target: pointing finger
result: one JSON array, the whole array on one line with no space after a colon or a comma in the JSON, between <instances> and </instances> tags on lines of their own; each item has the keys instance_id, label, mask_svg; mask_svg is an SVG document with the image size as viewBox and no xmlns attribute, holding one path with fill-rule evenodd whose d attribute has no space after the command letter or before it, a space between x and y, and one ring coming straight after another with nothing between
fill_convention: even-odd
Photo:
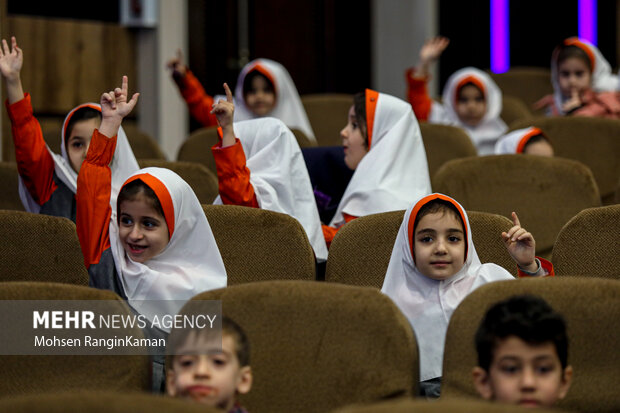
<instances>
[{"instance_id":1,"label":"pointing finger","mask_svg":"<svg viewBox=\"0 0 620 413\"><path fill-rule=\"evenodd\" d=\"M512 214L513 224L516 226L521 226L520 221L516 213L516 212L513 211Z\"/></svg>"},{"instance_id":2,"label":"pointing finger","mask_svg":"<svg viewBox=\"0 0 620 413\"><path fill-rule=\"evenodd\" d=\"M226 94L227 102L232 103L233 103L233 97L230 89L226 82L223 84Z\"/></svg>"}]
</instances>

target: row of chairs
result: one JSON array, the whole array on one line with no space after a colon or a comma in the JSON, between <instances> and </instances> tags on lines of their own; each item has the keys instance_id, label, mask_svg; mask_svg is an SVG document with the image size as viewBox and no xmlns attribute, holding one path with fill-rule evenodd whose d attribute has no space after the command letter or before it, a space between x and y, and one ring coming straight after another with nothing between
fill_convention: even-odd
<instances>
[{"instance_id":1,"label":"row of chairs","mask_svg":"<svg viewBox=\"0 0 620 413\"><path fill-rule=\"evenodd\" d=\"M227 272L229 285L272 280L316 280L316 269L313 251L299 222L287 215L265 210L233 206L204 205L204 210L212 229ZM0 266L2 270L2 281L40 281L87 285L88 279L74 225L67 219L15 211L0 211ZM337 234L331 246L325 274L325 281L362 286L381 287L399 227L403 217L403 210L360 217L348 224ZM620 279L620 263L614 255L620 245L616 235L620 230L620 205L585 209L571 219L561 230L554 245L552 257L557 275L581 274L597 277ZM500 235L513 225L507 217L470 210L469 215L475 244L482 262L495 262L516 276L516 267L504 248Z\"/></svg>"},{"instance_id":2,"label":"row of chairs","mask_svg":"<svg viewBox=\"0 0 620 413\"><path fill-rule=\"evenodd\" d=\"M241 403L253 412L327 412L353 403L366 404L397 397L412 398L418 393L419 362L415 335L406 318L389 298L373 288L301 281L272 281L232 286L199 294L191 300L221 300L223 312L245 328L251 343L251 363L254 374L254 384L251 393L241 396ZM563 277L543 279L522 279L487 284L470 294L454 312L447 332L443 367L442 400L477 398L471 378L471 369L477 364L473 336L484 313L495 302L516 294L534 294L542 297L567 319L570 346L569 361L575 370L573 386L559 407L578 412L611 412L620 410L620 395L612 384L620 380L620 358L617 351L620 333L616 325L620 312L620 285L619 281L580 277ZM0 397L66 391L144 391L149 385L148 357L139 355L98 357L76 356L0 356L3 374L0 384ZM22 283L0 283L0 300L62 299L67 300L120 299L110 292L78 286L28 282Z\"/></svg>"}]
</instances>

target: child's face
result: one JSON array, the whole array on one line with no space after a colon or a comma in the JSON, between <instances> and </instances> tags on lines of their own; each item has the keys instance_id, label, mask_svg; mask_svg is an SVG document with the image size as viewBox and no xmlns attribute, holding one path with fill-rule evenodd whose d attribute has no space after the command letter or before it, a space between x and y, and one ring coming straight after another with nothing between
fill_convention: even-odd
<instances>
[{"instance_id":1,"label":"child's face","mask_svg":"<svg viewBox=\"0 0 620 413\"><path fill-rule=\"evenodd\" d=\"M74 124L70 135L65 141L67 153L71 166L76 173L78 174L82 163L85 159L94 130L94 129L99 127L101 121L97 118L88 119L79 121Z\"/></svg>"},{"instance_id":2,"label":"child's face","mask_svg":"<svg viewBox=\"0 0 620 413\"><path fill-rule=\"evenodd\" d=\"M525 147L524 153L529 155L533 155L549 157L554 157L554 152L553 147L545 140L541 140L536 142L530 143Z\"/></svg>"},{"instance_id":3,"label":"child's face","mask_svg":"<svg viewBox=\"0 0 620 413\"><path fill-rule=\"evenodd\" d=\"M589 66L581 59L575 57L571 57L561 62L558 66L558 81L561 92L564 97L570 97L573 91L581 93L590 88L591 80L591 75Z\"/></svg>"},{"instance_id":4,"label":"child's face","mask_svg":"<svg viewBox=\"0 0 620 413\"><path fill-rule=\"evenodd\" d=\"M180 352L189 354L175 356L166 377L167 385L167 391L170 396L191 399L207 405L221 408L228 412L234 405L237 392L246 393L250 390L252 381L250 366L240 366L235 349L235 342L233 336L223 333L221 351L201 337L197 339L188 339L189 347L187 343ZM191 351L193 346L201 351Z\"/></svg>"},{"instance_id":5,"label":"child's face","mask_svg":"<svg viewBox=\"0 0 620 413\"><path fill-rule=\"evenodd\" d=\"M164 250L169 241L169 234L167 224L165 219L147 200L144 194L139 194L134 199L123 201L120 205L119 236L123 247L129 257L136 262L143 263L156 256Z\"/></svg>"},{"instance_id":6,"label":"child's face","mask_svg":"<svg viewBox=\"0 0 620 413\"><path fill-rule=\"evenodd\" d=\"M467 125L474 127L478 125L483 118L486 112L486 101L482 92L476 86L469 84L464 86L460 89L455 108L455 110L460 120Z\"/></svg>"},{"instance_id":7,"label":"child's face","mask_svg":"<svg viewBox=\"0 0 620 413\"><path fill-rule=\"evenodd\" d=\"M262 76L255 76L252 80L250 92L249 90L245 96L245 102L248 108L256 115L261 117L266 115L271 112L274 107L276 98L274 93L269 86L266 79Z\"/></svg>"},{"instance_id":8,"label":"child's face","mask_svg":"<svg viewBox=\"0 0 620 413\"><path fill-rule=\"evenodd\" d=\"M414 237L414 253L416 266L423 275L436 280L445 280L457 273L463 267L465 260L465 248L466 244L464 231L460 220L449 212L440 211L423 216L416 227Z\"/></svg>"},{"instance_id":9,"label":"child's face","mask_svg":"<svg viewBox=\"0 0 620 413\"><path fill-rule=\"evenodd\" d=\"M348 114L348 124L342 129L340 133L343 143L345 157L344 159L345 163L350 170L355 170L362 159L368 152L368 149L366 148L365 139L358 123L355 113L354 106L351 107Z\"/></svg>"},{"instance_id":10,"label":"child's face","mask_svg":"<svg viewBox=\"0 0 620 413\"><path fill-rule=\"evenodd\" d=\"M548 342L538 345L529 344L515 336L511 336L498 343L494 350L493 358L488 373L478 366L474 370L474 380L477 390L483 398L509 404L517 404L528 407L550 407L565 396L570 386L572 375L572 369L569 365L563 370L553 342Z\"/></svg>"}]
</instances>

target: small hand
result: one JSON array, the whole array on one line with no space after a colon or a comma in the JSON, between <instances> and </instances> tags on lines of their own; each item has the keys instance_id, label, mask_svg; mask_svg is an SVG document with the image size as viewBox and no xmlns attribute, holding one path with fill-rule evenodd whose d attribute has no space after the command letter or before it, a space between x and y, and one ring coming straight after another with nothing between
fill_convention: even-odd
<instances>
[{"instance_id":1,"label":"small hand","mask_svg":"<svg viewBox=\"0 0 620 413\"><path fill-rule=\"evenodd\" d=\"M213 108L210 113L215 115L219 124L222 129L223 134L222 147L232 146L235 142L235 139L233 127L234 106L232 93L226 82L223 85L226 95L226 101L220 99L218 102L213 104Z\"/></svg>"},{"instance_id":2,"label":"small hand","mask_svg":"<svg viewBox=\"0 0 620 413\"><path fill-rule=\"evenodd\" d=\"M512 212L513 227L507 232L502 232L502 237L509 253L522 269L529 271L535 271L537 267L535 259L535 240L532 234L525 229L521 227L519 219L516 213Z\"/></svg>"},{"instance_id":3,"label":"small hand","mask_svg":"<svg viewBox=\"0 0 620 413\"><path fill-rule=\"evenodd\" d=\"M177 49L177 53L176 57L171 59L167 62L167 66L171 71L172 76L175 80L179 80L185 77L187 69L187 66L183 62L183 55L181 49Z\"/></svg>"},{"instance_id":4,"label":"small hand","mask_svg":"<svg viewBox=\"0 0 620 413\"><path fill-rule=\"evenodd\" d=\"M420 59L420 63L427 65L437 60L450 43L449 39L441 36L437 36L426 41L422 47L419 55Z\"/></svg>"},{"instance_id":5,"label":"small hand","mask_svg":"<svg viewBox=\"0 0 620 413\"><path fill-rule=\"evenodd\" d=\"M582 106L582 102L578 92L576 88L572 88L570 94L571 92L570 98L566 101L564 102L562 106L562 110L566 113L568 113Z\"/></svg>"},{"instance_id":6,"label":"small hand","mask_svg":"<svg viewBox=\"0 0 620 413\"><path fill-rule=\"evenodd\" d=\"M2 41L2 48L0 48L0 71L7 81L18 80L23 63L23 52L17 45L16 39L13 35L11 38L11 49L9 49L8 43L4 38Z\"/></svg>"},{"instance_id":7,"label":"small hand","mask_svg":"<svg viewBox=\"0 0 620 413\"><path fill-rule=\"evenodd\" d=\"M115 90L102 94L100 102L102 111L102 122L100 126L99 131L106 136L111 137L116 134L123 118L128 115L137 104L139 93L135 93L129 101L127 100L128 92L128 80L127 76L123 76L121 88L116 88Z\"/></svg>"}]
</instances>

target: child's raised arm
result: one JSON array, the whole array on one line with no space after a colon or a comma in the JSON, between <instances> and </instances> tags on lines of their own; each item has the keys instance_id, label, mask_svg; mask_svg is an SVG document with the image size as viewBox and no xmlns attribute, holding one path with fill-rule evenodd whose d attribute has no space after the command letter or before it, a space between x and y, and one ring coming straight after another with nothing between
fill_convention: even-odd
<instances>
[{"instance_id":1,"label":"child's raised arm","mask_svg":"<svg viewBox=\"0 0 620 413\"><path fill-rule=\"evenodd\" d=\"M436 61L447 47L450 41L447 37L437 36L426 41L420 50L419 55L419 64L416 69L415 77L428 77L430 65Z\"/></svg>"},{"instance_id":2,"label":"child's raised arm","mask_svg":"<svg viewBox=\"0 0 620 413\"><path fill-rule=\"evenodd\" d=\"M502 232L502 237L509 253L518 265L520 269L528 273L533 273L540 272L538 266L535 255L535 240L532 234L522 227L516 213L512 212L513 227L507 232Z\"/></svg>"},{"instance_id":3,"label":"child's raised arm","mask_svg":"<svg viewBox=\"0 0 620 413\"><path fill-rule=\"evenodd\" d=\"M226 101L220 100L216 103L214 103L211 113L216 115L219 125L222 129L223 136L222 137L222 147L227 147L235 144L236 139L233 128L234 106L232 93L226 82L223 84L226 95Z\"/></svg>"},{"instance_id":4,"label":"child's raised arm","mask_svg":"<svg viewBox=\"0 0 620 413\"><path fill-rule=\"evenodd\" d=\"M183 55L181 49L177 49L177 53L176 57L172 58L167 62L167 66L171 71L171 75L174 81L178 84L182 81L186 74L187 70L187 66L183 62Z\"/></svg>"},{"instance_id":5,"label":"child's raised arm","mask_svg":"<svg viewBox=\"0 0 620 413\"><path fill-rule=\"evenodd\" d=\"M24 94L20 74L23 63L23 52L17 45L16 37L12 36L11 39L11 49L9 49L8 43L4 38L2 41L2 48L0 48L0 71L6 82L9 105L12 104L24 98Z\"/></svg>"},{"instance_id":6,"label":"child's raised arm","mask_svg":"<svg viewBox=\"0 0 620 413\"><path fill-rule=\"evenodd\" d=\"M135 106L138 100L139 93L135 93L129 101L127 100L128 94L128 80L127 76L123 76L121 88L115 88L115 90L102 94L101 98L102 120L99 130L100 133L108 137L112 137L117 134L123 118L128 115Z\"/></svg>"}]
</instances>

